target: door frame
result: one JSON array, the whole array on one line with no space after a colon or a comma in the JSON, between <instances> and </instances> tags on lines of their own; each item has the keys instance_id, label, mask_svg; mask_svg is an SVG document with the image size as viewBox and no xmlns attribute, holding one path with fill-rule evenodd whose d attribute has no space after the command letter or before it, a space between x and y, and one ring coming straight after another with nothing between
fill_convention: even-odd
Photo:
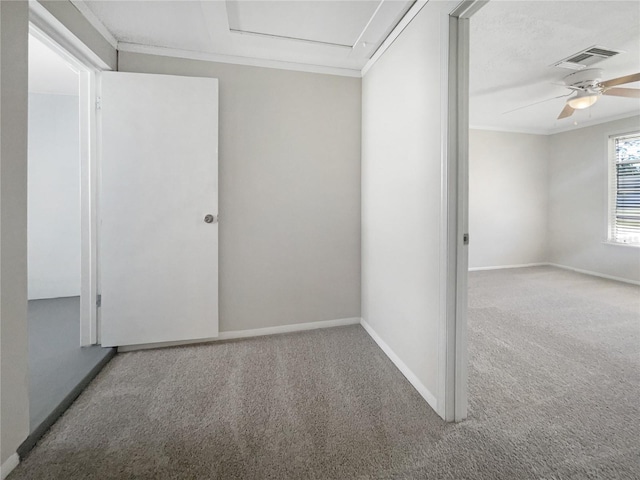
<instances>
[{"instance_id":1,"label":"door frame","mask_svg":"<svg viewBox=\"0 0 640 480\"><path fill-rule=\"evenodd\" d=\"M98 147L96 106L97 92L97 73L111 68L71 32L44 7L36 1L29 1L29 33L45 44L64 59L79 74L79 106L80 148L81 260L80 327L79 338L81 346L99 344L98 311L97 306L98 294L97 231L98 169L99 151Z\"/></svg>"},{"instance_id":2,"label":"door frame","mask_svg":"<svg viewBox=\"0 0 640 480\"><path fill-rule=\"evenodd\" d=\"M448 70L448 114L446 119L447 131L446 145L447 155L443 170L443 240L444 251L442 268L445 279L444 301L446 306L445 331L441 340L444 344L440 359L442 366L439 386L444 393L444 420L460 422L467 417L468 407L467 285L468 281L468 145L469 123L469 72L470 18L490 0L464 0L449 15Z\"/></svg>"}]
</instances>

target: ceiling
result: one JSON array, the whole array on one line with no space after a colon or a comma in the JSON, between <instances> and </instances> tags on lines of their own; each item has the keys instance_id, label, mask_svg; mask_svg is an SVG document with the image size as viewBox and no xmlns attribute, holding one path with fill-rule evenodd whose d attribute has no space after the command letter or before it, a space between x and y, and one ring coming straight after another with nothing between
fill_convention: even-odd
<instances>
[{"instance_id":1,"label":"ceiling","mask_svg":"<svg viewBox=\"0 0 640 480\"><path fill-rule=\"evenodd\" d=\"M415 2L411 0L265 0L137 1L71 0L88 19L108 34L121 51L138 51L235 63L267 62L266 65L289 68L314 67L310 70L357 76L381 44ZM604 69L604 80L640 71L640 4L636 1L566 1L491 0L471 18L470 89L470 122L473 127L547 134L640 113L640 99L606 96L586 110L576 110L572 117L556 120L565 103L565 98L553 98L572 93L563 86L562 78L575 71L552 66L555 62L595 45L625 52L592 66ZM624 87L640 87L639 81Z\"/></svg>"},{"instance_id":2,"label":"ceiling","mask_svg":"<svg viewBox=\"0 0 640 480\"><path fill-rule=\"evenodd\" d=\"M29 35L29 93L40 93L70 95L79 95L79 75L60 56L32 35Z\"/></svg>"},{"instance_id":3,"label":"ceiling","mask_svg":"<svg viewBox=\"0 0 640 480\"><path fill-rule=\"evenodd\" d=\"M184 56L211 55L213 60L246 58L302 64L340 69L357 77L364 65L413 4L414 0L346 0L250 1L244 0L192 1L114 1L74 0L74 4L83 3L90 13L104 25L116 39L120 50L136 51L137 46L162 47Z\"/></svg>"},{"instance_id":4,"label":"ceiling","mask_svg":"<svg viewBox=\"0 0 640 480\"><path fill-rule=\"evenodd\" d=\"M470 79L470 125L474 127L547 134L571 129L640 113L640 99L603 96L591 107L584 110L576 110L572 116L561 120L557 118L565 103L565 98L549 99L570 93L562 84L563 77L575 71L551 66L558 61L587 48L596 45L627 52L592 65L604 70L603 81L640 71L640 4L636 1L505 1L491 0L471 18ZM505 112L541 101L542 103L510 113ZM640 82L622 86L636 88L640 87Z\"/></svg>"}]
</instances>

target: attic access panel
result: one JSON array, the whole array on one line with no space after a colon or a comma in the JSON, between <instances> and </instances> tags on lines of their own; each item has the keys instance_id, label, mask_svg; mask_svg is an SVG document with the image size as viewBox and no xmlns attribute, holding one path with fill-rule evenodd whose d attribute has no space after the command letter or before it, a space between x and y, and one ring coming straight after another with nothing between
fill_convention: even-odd
<instances>
[{"instance_id":1,"label":"attic access panel","mask_svg":"<svg viewBox=\"0 0 640 480\"><path fill-rule=\"evenodd\" d=\"M281 49L287 46L291 47L302 42L311 44L341 58L360 59L369 59L414 4L415 0L372 0L288 1L249 1L227 0L225 3L230 34L243 35L250 35L264 40L263 45Z\"/></svg>"},{"instance_id":2,"label":"attic access panel","mask_svg":"<svg viewBox=\"0 0 640 480\"><path fill-rule=\"evenodd\" d=\"M311 1L299 2L291 1L271 2L226 0L229 27L232 32L269 36L327 44L351 48L356 42L376 11L380 1Z\"/></svg>"}]
</instances>

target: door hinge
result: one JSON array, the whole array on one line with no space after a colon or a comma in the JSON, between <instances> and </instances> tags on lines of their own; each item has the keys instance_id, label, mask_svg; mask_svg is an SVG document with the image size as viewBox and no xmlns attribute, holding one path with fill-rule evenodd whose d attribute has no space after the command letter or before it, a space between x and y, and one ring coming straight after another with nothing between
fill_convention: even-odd
<instances>
[{"instance_id":1,"label":"door hinge","mask_svg":"<svg viewBox=\"0 0 640 480\"><path fill-rule=\"evenodd\" d=\"M102 299L101 294L99 295L97 295L96 301L96 305L98 308L101 307Z\"/></svg>"},{"instance_id":2,"label":"door hinge","mask_svg":"<svg viewBox=\"0 0 640 480\"><path fill-rule=\"evenodd\" d=\"M463 234L463 243L464 245L468 245L469 243L469 235L470 234L467 233Z\"/></svg>"},{"instance_id":3,"label":"door hinge","mask_svg":"<svg viewBox=\"0 0 640 480\"><path fill-rule=\"evenodd\" d=\"M102 102L101 97L96 97L96 110L101 110L102 106Z\"/></svg>"}]
</instances>

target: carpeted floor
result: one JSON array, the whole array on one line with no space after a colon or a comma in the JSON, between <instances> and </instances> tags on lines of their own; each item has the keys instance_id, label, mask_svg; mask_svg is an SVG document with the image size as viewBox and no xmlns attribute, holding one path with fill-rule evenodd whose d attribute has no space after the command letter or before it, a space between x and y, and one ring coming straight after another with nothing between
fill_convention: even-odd
<instances>
[{"instance_id":1,"label":"carpeted floor","mask_svg":"<svg viewBox=\"0 0 640 480\"><path fill-rule=\"evenodd\" d=\"M117 355L8 479L512 479L640 479L640 288L547 267L534 268L471 273L470 278L470 419L457 425L443 423L359 326Z\"/></svg>"}]
</instances>

